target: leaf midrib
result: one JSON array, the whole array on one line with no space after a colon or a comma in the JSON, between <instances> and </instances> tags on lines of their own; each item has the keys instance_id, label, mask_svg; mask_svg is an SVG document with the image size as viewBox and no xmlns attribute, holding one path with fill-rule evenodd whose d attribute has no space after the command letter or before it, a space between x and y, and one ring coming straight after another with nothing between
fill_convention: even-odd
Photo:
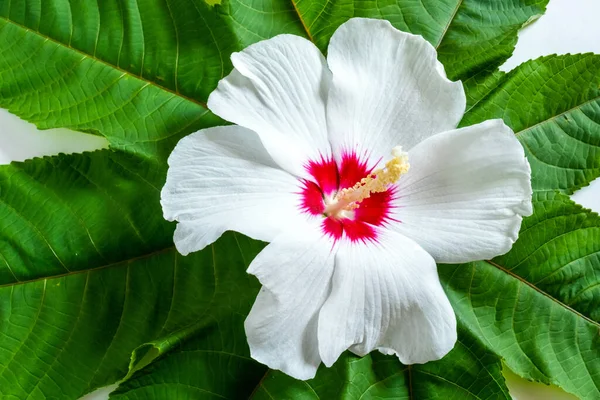
<instances>
[{"instance_id":1,"label":"leaf midrib","mask_svg":"<svg viewBox=\"0 0 600 400\"><path fill-rule=\"evenodd\" d=\"M514 132L517 137L521 137L524 133L532 130L551 121L553 121L563 116L573 112L579 110L588 105L600 100L600 95L593 98L583 102L564 111L560 113L546 119L538 122L528 127L522 129ZM588 146L594 146L590 144L586 143Z\"/></svg>"},{"instance_id":2,"label":"leaf midrib","mask_svg":"<svg viewBox=\"0 0 600 400\"><path fill-rule=\"evenodd\" d=\"M22 280L15 282L3 284L0 285L0 289L7 287L12 287L42 281L54 279L58 279L70 276L93 272L113 267L120 266L121 264L128 265L134 262L168 252L175 249L175 245L170 245L170 246L138 256L92 268L79 270L74 270L66 273L54 275L44 276L26 280Z\"/></svg>"},{"instance_id":3,"label":"leaf midrib","mask_svg":"<svg viewBox=\"0 0 600 400\"><path fill-rule=\"evenodd\" d=\"M461 6L464 0L459 0L447 24L443 30L438 40L438 41L434 46L436 50L438 49L446 35L452 23L456 17Z\"/></svg>"},{"instance_id":4,"label":"leaf midrib","mask_svg":"<svg viewBox=\"0 0 600 400\"><path fill-rule=\"evenodd\" d=\"M450 17L447 23L441 32L436 44L432 43L435 49L437 50L443 41L449 29L456 17L460 8L464 1L465 0L458 0L457 4ZM311 25L308 25L302 16L297 6L297 0L289 0L292 5L295 13L304 30L307 35L308 39L316 45L313 34L311 33L310 28L316 21L318 17L313 21ZM328 0L324 7L330 2Z\"/></svg>"},{"instance_id":5,"label":"leaf midrib","mask_svg":"<svg viewBox=\"0 0 600 400\"><path fill-rule=\"evenodd\" d=\"M576 310L536 286L508 269L490 260L484 260L489 264L515 279L526 285L534 290L538 293L542 295L576 315L599 328L600 328L600 323L595 321Z\"/></svg>"},{"instance_id":6,"label":"leaf midrib","mask_svg":"<svg viewBox=\"0 0 600 400\"><path fill-rule=\"evenodd\" d=\"M315 43L313 36L310 31L309 27L303 19L300 13L295 0L290 0L290 1L299 20L303 27L303 28L307 35L309 40L314 43Z\"/></svg>"},{"instance_id":7,"label":"leaf midrib","mask_svg":"<svg viewBox=\"0 0 600 400\"><path fill-rule=\"evenodd\" d=\"M31 34L38 36L43 39L70 50L84 57L118 71L131 78L144 82L161 90L169 93L186 101L202 107L202 108L207 109L207 104L203 102L187 96L177 91L164 86L118 66L112 64L86 52L48 36L12 20L4 16L0 16L0 20L4 20L6 24L11 24Z\"/></svg>"}]
</instances>

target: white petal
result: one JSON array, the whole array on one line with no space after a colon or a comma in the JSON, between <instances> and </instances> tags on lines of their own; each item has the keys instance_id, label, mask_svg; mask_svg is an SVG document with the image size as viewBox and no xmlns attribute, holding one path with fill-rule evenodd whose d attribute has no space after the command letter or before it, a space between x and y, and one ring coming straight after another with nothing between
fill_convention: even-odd
<instances>
[{"instance_id":1,"label":"white petal","mask_svg":"<svg viewBox=\"0 0 600 400\"><path fill-rule=\"evenodd\" d=\"M305 173L303 166L309 159L316 160L322 155L327 156L330 152L326 129L325 104L331 78L331 74L321 53L310 41L294 35L280 35L271 39L262 41L252 45L240 52L232 54L231 58L235 68L231 74L219 82L218 88L209 96L208 106L212 112L227 120L256 131L259 135L265 147L275 161L285 169L299 176Z\"/></svg>"},{"instance_id":2,"label":"white petal","mask_svg":"<svg viewBox=\"0 0 600 400\"><path fill-rule=\"evenodd\" d=\"M423 363L441 358L453 348L456 340L456 320L451 306L440 284L434 259L413 241L393 231L379 229L377 242L342 243L336 255L331 294L323 306L319 318L319 347L321 356L326 366L332 365L343 351L348 349L361 356L377 348L385 354L395 353L403 364Z\"/></svg>"},{"instance_id":3,"label":"white petal","mask_svg":"<svg viewBox=\"0 0 600 400\"><path fill-rule=\"evenodd\" d=\"M318 350L317 337L317 328L318 312L328 294L333 267L334 250L332 240L322 235L317 221L309 225L300 224L293 230L288 231L274 239L254 260L247 271L257 276L260 281L264 285L245 323L245 328L252 357L273 369L278 369L297 379L308 379L313 378L321 361Z\"/></svg>"},{"instance_id":4,"label":"white petal","mask_svg":"<svg viewBox=\"0 0 600 400\"><path fill-rule=\"evenodd\" d=\"M523 217L532 214L530 168L521 145L512 132L501 120L491 120L477 125L435 135L409 151L410 171L399 180L393 218L401 222L390 225L397 231L415 240L440 263L457 263L491 258L507 252L517 238Z\"/></svg>"},{"instance_id":5,"label":"white petal","mask_svg":"<svg viewBox=\"0 0 600 400\"><path fill-rule=\"evenodd\" d=\"M446 78L443 67L438 61L435 49L423 37L398 31L386 20L354 18L340 26L331 39L328 52L328 63L333 75L332 87L329 94L327 113L330 140L334 154L339 158L340 152L353 150L362 155L365 151L372 159L389 158L392 147L400 144L406 151L430 135L455 128L462 117L467 103L461 82L451 82Z\"/></svg>"},{"instance_id":6,"label":"white petal","mask_svg":"<svg viewBox=\"0 0 600 400\"><path fill-rule=\"evenodd\" d=\"M301 218L297 199L298 179L277 167L254 132L238 126L225 126L205 129L183 138L177 145L168 160L169 166L166 183L161 193L161 202L165 219L178 222L174 237L175 244L179 252L184 255L201 249L213 242L227 230L234 230L256 239L270 241L283 228L294 225L296 218Z\"/></svg>"}]
</instances>

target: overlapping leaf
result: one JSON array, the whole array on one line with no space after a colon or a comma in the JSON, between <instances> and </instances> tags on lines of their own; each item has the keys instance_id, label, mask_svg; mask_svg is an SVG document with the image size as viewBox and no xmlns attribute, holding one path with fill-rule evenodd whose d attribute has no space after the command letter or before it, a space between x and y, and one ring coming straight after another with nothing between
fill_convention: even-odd
<instances>
[{"instance_id":1,"label":"overlapping leaf","mask_svg":"<svg viewBox=\"0 0 600 400\"><path fill-rule=\"evenodd\" d=\"M422 365L402 366L395 357L387 357L375 352L365 357L361 358L346 354L330 369L321 369L316 379L306 382L296 381L278 372L268 372L252 398L258 400L298 398L305 399L409 399L417 398L426 399L510 399L501 371L501 365L499 359L489 352L473 337L459 327L461 337L448 357L439 362Z\"/></svg>"},{"instance_id":2,"label":"overlapping leaf","mask_svg":"<svg viewBox=\"0 0 600 400\"><path fill-rule=\"evenodd\" d=\"M155 175L150 164L123 152L104 150L86 154L38 159L22 163L16 163L0 168L0 285L9 285L22 282L92 269L137 257L172 246L172 226L154 216L161 213L159 204L160 180Z\"/></svg>"},{"instance_id":3,"label":"overlapping leaf","mask_svg":"<svg viewBox=\"0 0 600 400\"><path fill-rule=\"evenodd\" d=\"M352 0L333 1L329 0L293 0L308 35L324 53L331 36L338 26L352 17L383 18L389 20L397 29L421 35L435 46L450 78L455 79L464 79L483 71L488 71L498 67L512 54L517 40L517 32L526 24L540 16L545 10L548 0L505 1L455 0L426 0L422 1L408 0L382 1L368 0L364 1Z\"/></svg>"},{"instance_id":4,"label":"overlapping leaf","mask_svg":"<svg viewBox=\"0 0 600 400\"><path fill-rule=\"evenodd\" d=\"M254 398L447 398L508 398L500 371L500 357L522 376L556 384L584 398L595 398L599 385L598 356L599 218L551 190L569 193L600 175L598 89L600 80L598 56L549 57L526 64L509 75L491 72L511 54L519 28L543 12L547 0L497 1L468 0L371 2L341 1L226 0L213 8L200 0L120 0L72 2L65 0L0 0L0 105L43 128L66 126L107 136L114 150L35 160L0 168L0 395L18 398L72 398L127 376L115 398L244 398L254 391ZM533 169L536 213L524 223L522 238L510 253L491 262L439 267L459 319L461 339L447 359L408 369L392 358L374 355L360 359L347 355L331 370L321 369L314 382L299 383L249 360L242 324L258 286L243 270L262 245L231 233L203 252L187 257L177 256L171 246L172 226L162 220L158 199L166 168L165 159L180 136L200 128L220 123L204 106L208 94L231 68L229 55L249 44L282 33L304 34L324 50L333 31L352 15L387 19L398 28L423 35L436 46L450 77L463 79L468 89L469 111L462 124L500 117L513 127L525 147Z\"/></svg>"},{"instance_id":5,"label":"overlapping leaf","mask_svg":"<svg viewBox=\"0 0 600 400\"><path fill-rule=\"evenodd\" d=\"M507 75L497 75L477 86L468 91L472 97L481 97L472 102L461 124L465 126L493 118L502 118L512 128L524 147L533 171L532 184L535 190L559 190L570 194L577 189L588 184L600 174L600 56L591 54L584 55L550 56L527 62Z\"/></svg>"},{"instance_id":6,"label":"overlapping leaf","mask_svg":"<svg viewBox=\"0 0 600 400\"><path fill-rule=\"evenodd\" d=\"M231 233L206 250L189 257L181 257L172 246L172 225L160 219L159 191L142 161L135 167L131 162L135 157L119 152L99 151L86 154L39 159L7 166L0 170L1 215L2 231L0 245L2 280L0 287L0 392L3 397L32 398L76 398L93 389L121 379L127 374L131 353L143 343L152 342L153 358L207 326L222 324L221 316L246 313L259 286L245 272L248 263L263 245ZM142 356L148 354L148 346L129 366L134 369L147 362Z\"/></svg>"},{"instance_id":7,"label":"overlapping leaf","mask_svg":"<svg viewBox=\"0 0 600 400\"><path fill-rule=\"evenodd\" d=\"M595 399L600 391L600 343L597 307L600 273L600 240L600 220L597 215L579 207L562 194L541 192L534 195L536 212L522 227L523 234L511 252L490 262L484 261L460 266L440 266L440 273L459 320L493 352L504 359L510 369L527 378L554 384L583 399Z\"/></svg>"}]
</instances>

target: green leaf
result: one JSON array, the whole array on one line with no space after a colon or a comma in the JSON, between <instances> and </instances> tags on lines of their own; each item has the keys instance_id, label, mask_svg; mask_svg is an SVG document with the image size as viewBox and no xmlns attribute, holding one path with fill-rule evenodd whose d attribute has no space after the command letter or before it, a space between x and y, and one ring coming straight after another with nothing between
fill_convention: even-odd
<instances>
[{"instance_id":1,"label":"green leaf","mask_svg":"<svg viewBox=\"0 0 600 400\"><path fill-rule=\"evenodd\" d=\"M523 64L508 74L499 73L465 82L470 104L461 125L466 126L493 118L502 118L512 128L523 145L532 168L532 184L534 188L534 214L524 220L518 240L510 252L489 262L480 262L462 266L440 266L440 273L458 316L474 335L485 340L490 349L505 360L510 369L526 378L556 385L583 398L595 398L600 392L600 366L596 361L600 355L598 299L600 286L600 219L598 215L577 205L555 189L569 194L600 176L600 56L587 54L545 57Z\"/></svg>"},{"instance_id":2,"label":"green leaf","mask_svg":"<svg viewBox=\"0 0 600 400\"><path fill-rule=\"evenodd\" d=\"M198 331L232 312L246 314L256 294L258 284L244 272L248 262L264 245L233 234L227 235L205 251L186 257L179 256L172 245L173 225L161 219L158 179L150 165L129 154L104 150L85 154L38 159L3 167L0 171L0 391L1 397L75 398L97 387L112 383L124 377L129 368L133 371ZM156 347L150 358L129 360L133 351L144 343Z\"/></svg>"},{"instance_id":3,"label":"green leaf","mask_svg":"<svg viewBox=\"0 0 600 400\"><path fill-rule=\"evenodd\" d=\"M0 171L0 284L10 284L91 269L133 258L172 246L172 226L158 217L162 213L158 203L162 177L152 165L126 153L105 150L80 155L50 157L3 166ZM144 202L144 207L139 207L140 200Z\"/></svg>"},{"instance_id":4,"label":"green leaf","mask_svg":"<svg viewBox=\"0 0 600 400\"><path fill-rule=\"evenodd\" d=\"M563 193L539 192L534 195L535 214L524 222L520 239L509 253L488 262L483 261L459 266L440 266L439 270L447 292L459 319L474 335L482 339L491 350L504 359L509 368L525 378L553 384L584 399L597 397L600 392L600 350L598 302L600 274L600 218L572 202Z\"/></svg>"},{"instance_id":5,"label":"green leaf","mask_svg":"<svg viewBox=\"0 0 600 400\"><path fill-rule=\"evenodd\" d=\"M213 8L200 1L140 2L110 1L97 4L54 0L43 3L10 1L0 3L0 105L41 128L64 127L105 135L117 153L107 152L32 161L0 168L0 212L3 218L0 239L0 271L2 315L0 342L0 392L2 396L75 398L92 389L120 379L142 367L157 356L190 337L201 328L203 319L220 319L208 300L220 302L207 271L218 277L245 259L251 260L262 244L250 243L241 255L231 240L215 244L220 250L218 256L231 258L206 270L206 251L175 263L178 258L172 247L172 225L163 220L158 200L166 170L165 160L179 138L195 130L221 122L205 109L204 101L220 79L231 70L229 55L243 45L284 32L301 33L299 20L283 17L284 2L255 3L256 12L239 14L248 7L241 3L227 3L221 8ZM240 297L234 312L245 313L256 293L255 283L244 289L247 278L243 268L237 268L238 275L222 290L244 290L252 295ZM169 302L180 311L168 316ZM256 31L255 40L247 36Z\"/></svg>"},{"instance_id":6,"label":"green leaf","mask_svg":"<svg viewBox=\"0 0 600 400\"><path fill-rule=\"evenodd\" d=\"M96 3L61 0L35 1L9 1L0 4L0 106L41 128L63 127L104 135L109 139L112 148L137 153L149 158L165 160L177 141L186 134L222 122L205 108L208 95L231 69L230 54L253 42L285 32L302 34L301 25L291 6L283 0L262 0L249 8L247 4L233 0L220 7L212 7L200 0L170 0L166 2L113 0Z\"/></svg>"},{"instance_id":7,"label":"green leaf","mask_svg":"<svg viewBox=\"0 0 600 400\"><path fill-rule=\"evenodd\" d=\"M525 25L543 14L548 0L528 0L516 2L509 0L484 1L478 0L387 0L383 1L367 0L346 0L340 1L318 0L294 0L297 9L308 35L324 53L331 37L339 25L353 17L381 18L388 20L398 29L421 35L437 48L440 61L444 64L448 76L452 79L465 79L481 71L491 71L499 66L510 57L516 44L518 31Z\"/></svg>"},{"instance_id":8,"label":"green leaf","mask_svg":"<svg viewBox=\"0 0 600 400\"><path fill-rule=\"evenodd\" d=\"M32 260L30 255L9 260L16 278L0 286L0 394L4 397L26 398L77 398L93 389L119 380L127 374L130 355L142 343L153 341L156 347L155 358L170 347L165 343L175 344L203 329L210 329L216 323L221 328L227 325L224 316L247 313L258 288L258 284L245 273L247 262L264 246L234 234L228 234L207 249L188 257L181 257L169 243L167 247L128 259L129 251L143 249L132 233L135 228L115 230L115 238L109 240L110 230L105 225L109 223L118 224L118 218L104 220L97 207L102 207L110 214L114 198L99 196L88 209L71 204L57 198L56 193L69 197L68 189L84 176L78 171L65 169L70 176L57 177L55 182L45 179L43 191L37 192L34 184L29 185L29 199L48 208L26 216L15 216L12 223L6 218L1 218L6 225L14 227L13 241L18 244L31 244L31 250L44 247L37 241L47 241L48 254L41 255L39 260ZM63 233L73 229L86 229L88 243L72 243L69 236L58 242L60 236L43 230L57 221L62 221L54 229ZM24 274L27 269L44 265L41 256L50 259L54 256L70 267L69 271L46 269ZM139 207L136 202L120 202L118 208L122 215L132 215L135 211L146 212L157 206ZM60 165L55 166L54 173L62 166L82 166L80 161L104 152L91 155L61 157ZM52 170L39 166L56 159L44 159L25 163L26 168L35 165L41 173ZM116 182L117 173L111 176L115 188L127 185L128 173ZM94 242L101 243L95 258L92 251L82 252L85 247L93 247ZM130 366L131 371L140 368L135 357ZM103 256L103 251L122 261L116 262ZM102 231L107 237L96 236L99 228L96 224L105 227ZM75 231L73 239L82 241L84 236ZM165 229L165 239L172 236L172 229ZM12 212L11 208L3 203L0 210ZM247 352L245 341L240 341L239 348ZM39 178L30 168L31 181ZM148 221L157 222L157 218L148 217ZM75 260L81 254L86 260ZM68 246L76 245L71 253ZM25 205L23 210L34 209ZM63 257L71 254L73 259Z\"/></svg>"},{"instance_id":9,"label":"green leaf","mask_svg":"<svg viewBox=\"0 0 600 400\"><path fill-rule=\"evenodd\" d=\"M443 360L422 365L404 366L399 363L396 357L382 355L376 352L362 358L347 353L330 369L322 368L316 378L305 382L295 381L279 372L269 372L257 388L253 399L260 400L293 398L298 399L419 399L479 399L483 398L510 399L501 371L500 360L480 345L477 341L465 334L448 357Z\"/></svg>"},{"instance_id":10,"label":"green leaf","mask_svg":"<svg viewBox=\"0 0 600 400\"><path fill-rule=\"evenodd\" d=\"M468 268L458 266L440 268L455 309L475 335L488 341L489 346L504 359L512 370L526 378L554 384L582 398L595 398L600 392L600 366L596 361L600 355L598 299L600 294L600 221L598 215L577 205L561 192L571 193L600 176L600 55L585 54L545 57L523 64L508 74L500 73L465 87L472 98L470 107L461 124L467 126L491 118L501 118L512 127L524 147L532 169L532 184L534 188L534 215L524 220L519 239L510 252L489 262L474 263Z\"/></svg>"},{"instance_id":11,"label":"green leaf","mask_svg":"<svg viewBox=\"0 0 600 400\"><path fill-rule=\"evenodd\" d=\"M472 76L462 81L465 90L467 101L466 110L468 112L493 90L498 87L499 83L503 80L505 73L502 71L496 70L495 72L483 71Z\"/></svg>"},{"instance_id":12,"label":"green leaf","mask_svg":"<svg viewBox=\"0 0 600 400\"><path fill-rule=\"evenodd\" d=\"M438 398L462 400L467 399L510 399L501 371L502 367L500 359L481 345L477 339L461 328L461 338L449 356L440 361L422 365L402 366L396 357L386 356L376 352L361 358L346 352L332 368L321 367L316 378L305 382L296 380L278 371L272 371L259 375L251 371L254 381L239 379L239 362L231 362L237 356L221 349L245 338L243 332L226 332L228 340L211 339L219 333L211 333L201 340L196 340L163 358L122 385L111 395L111 399L172 398L195 398L194 394L206 393L223 398L245 398L254 387L252 399L260 400L283 399L407 399L416 398L431 399ZM210 379L195 379L198 370L210 371ZM215 370L212 365L223 365L227 361L227 367ZM218 341L208 346L204 343L208 340ZM198 394L198 398L209 397ZM215 348L220 354L214 355ZM242 357L245 364L250 362Z\"/></svg>"},{"instance_id":13,"label":"green leaf","mask_svg":"<svg viewBox=\"0 0 600 400\"><path fill-rule=\"evenodd\" d=\"M523 278L533 286L553 298L558 299L566 306L596 322L600 322L600 216L581 207L562 194L554 192L539 192L534 195L536 212L532 217L525 219L520 232L520 238L508 254L495 258L494 262L502 266L513 274Z\"/></svg>"},{"instance_id":14,"label":"green leaf","mask_svg":"<svg viewBox=\"0 0 600 400\"><path fill-rule=\"evenodd\" d=\"M489 78L483 84L473 81L467 90L471 97L480 99L473 101L462 121L461 126L472 125L488 119L501 118L512 128L523 145L532 168L532 183L534 190L559 190L569 194L600 176L600 56L591 54L578 55L549 56L525 63L509 73Z\"/></svg>"},{"instance_id":15,"label":"green leaf","mask_svg":"<svg viewBox=\"0 0 600 400\"><path fill-rule=\"evenodd\" d=\"M278 34L284 33L293 34L299 36L308 37L293 1L287 0L221 0L220 6L216 6L216 11L223 16L223 21L230 26L241 48L245 48L249 45L262 40L268 39ZM229 54L226 54L226 58L229 59Z\"/></svg>"},{"instance_id":16,"label":"green leaf","mask_svg":"<svg viewBox=\"0 0 600 400\"><path fill-rule=\"evenodd\" d=\"M517 42L517 34L520 29L542 15L548 2L544 0L502 1L458 0L458 4L442 38L437 46L439 60L444 64L450 79L462 79L469 78L483 71L493 72L511 56Z\"/></svg>"},{"instance_id":17,"label":"green leaf","mask_svg":"<svg viewBox=\"0 0 600 400\"><path fill-rule=\"evenodd\" d=\"M158 360L145 369L135 374L133 378L120 385L118 389L110 395L110 399L197 399L212 398L243 399L248 398L256 384L266 372L267 368L250 358L243 326L244 315L235 313L212 321L212 324L198 330L196 336L176 348L165 357ZM230 296L235 292L230 291Z\"/></svg>"},{"instance_id":18,"label":"green leaf","mask_svg":"<svg viewBox=\"0 0 600 400\"><path fill-rule=\"evenodd\" d=\"M208 111L199 102L181 97L168 88L152 82L134 73L123 70L98 58L93 48L86 53L64 45L52 36L68 41L61 32L41 33L9 20L0 16L0 47L3 51L0 60L0 105L26 120L34 123L41 128L63 127L105 135L114 149L134 150L150 157L160 156L164 159L168 154L157 149L156 142L163 140L175 140L182 135L205 126L209 117ZM55 18L56 25L62 27L63 19ZM19 7L12 7L11 15L17 14ZM174 113L178 114L178 118L169 118ZM107 26L106 31L113 32L112 27ZM26 61L35 59L35 64ZM43 21L54 20L49 17ZM18 3L25 7L27 3ZM73 28L74 34L79 31Z\"/></svg>"}]
</instances>

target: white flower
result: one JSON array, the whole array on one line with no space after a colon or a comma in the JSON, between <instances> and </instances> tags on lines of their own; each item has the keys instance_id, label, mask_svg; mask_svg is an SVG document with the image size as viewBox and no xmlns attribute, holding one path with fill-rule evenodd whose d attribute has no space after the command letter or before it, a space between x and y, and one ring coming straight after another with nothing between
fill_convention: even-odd
<instances>
[{"instance_id":1,"label":"white flower","mask_svg":"<svg viewBox=\"0 0 600 400\"><path fill-rule=\"evenodd\" d=\"M270 243L251 263L248 272L257 276L263 286L244 325L253 359L300 379L312 378L321 362L330 367L346 348L361 356L375 350L396 354L403 364L423 363L443 357L456 343L456 319L439 281L435 264L487 259L507 252L516 240L523 216L532 214L530 169L518 140L500 119L461 129L455 129L465 110L465 96L461 83L448 80L432 46L421 37L398 31L386 21L353 18L336 31L329 44L327 61L312 43L298 36L282 35L254 44L231 57L235 69L221 81L207 103L211 111L236 125L204 129L181 140L170 157L168 174L161 201L166 219L179 221L173 240L182 255L202 249L230 229Z\"/></svg>"}]
</instances>

